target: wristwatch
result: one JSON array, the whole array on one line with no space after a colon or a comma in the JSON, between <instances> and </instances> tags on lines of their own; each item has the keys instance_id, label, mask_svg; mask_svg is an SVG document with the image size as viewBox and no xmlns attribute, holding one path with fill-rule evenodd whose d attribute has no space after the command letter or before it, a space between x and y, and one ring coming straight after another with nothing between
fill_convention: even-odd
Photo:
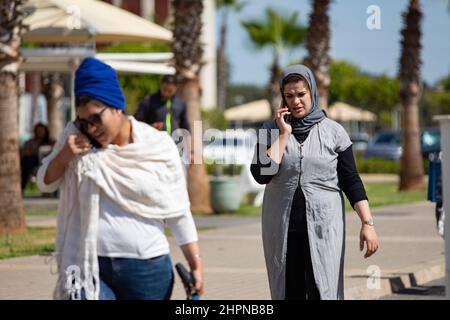
<instances>
[{"instance_id":1,"label":"wristwatch","mask_svg":"<svg viewBox=\"0 0 450 320\"><path fill-rule=\"evenodd\" d=\"M374 226L374 222L372 218L368 219L370 220L366 220L362 223L370 226Z\"/></svg>"}]
</instances>

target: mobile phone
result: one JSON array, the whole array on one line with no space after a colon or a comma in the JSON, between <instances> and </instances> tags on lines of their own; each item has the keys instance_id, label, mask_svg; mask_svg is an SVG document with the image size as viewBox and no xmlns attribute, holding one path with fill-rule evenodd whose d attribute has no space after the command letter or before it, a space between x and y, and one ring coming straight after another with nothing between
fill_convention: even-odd
<instances>
[{"instance_id":1,"label":"mobile phone","mask_svg":"<svg viewBox=\"0 0 450 320\"><path fill-rule=\"evenodd\" d=\"M286 123L290 123L292 119L292 115L290 113L289 115L285 115L284 118L284 119ZM282 93L282 97L283 107L288 108L289 113L290 112L289 107L286 106L288 106L285 99L284 95Z\"/></svg>"},{"instance_id":2,"label":"mobile phone","mask_svg":"<svg viewBox=\"0 0 450 320\"><path fill-rule=\"evenodd\" d=\"M93 147L98 149L102 147L102 145L80 126L78 125L76 121L74 121L75 126L79 129L81 133L87 137Z\"/></svg>"},{"instance_id":3,"label":"mobile phone","mask_svg":"<svg viewBox=\"0 0 450 320\"><path fill-rule=\"evenodd\" d=\"M292 115L288 114L290 115L286 115L285 114L284 119L286 123L290 123L292 118Z\"/></svg>"}]
</instances>

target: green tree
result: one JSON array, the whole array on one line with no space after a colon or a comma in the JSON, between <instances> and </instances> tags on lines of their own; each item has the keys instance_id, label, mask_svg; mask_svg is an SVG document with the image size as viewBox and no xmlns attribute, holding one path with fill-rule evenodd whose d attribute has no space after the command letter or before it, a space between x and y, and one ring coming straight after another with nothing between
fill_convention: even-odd
<instances>
[{"instance_id":1,"label":"green tree","mask_svg":"<svg viewBox=\"0 0 450 320\"><path fill-rule=\"evenodd\" d=\"M397 79L389 77L385 75L376 76L361 72L358 67L345 61L331 61L329 75L330 73L329 100L330 104L337 101L342 101L373 112L379 115L382 112L390 112L399 102L398 93L399 87L399 83Z\"/></svg>"},{"instance_id":2,"label":"green tree","mask_svg":"<svg viewBox=\"0 0 450 320\"><path fill-rule=\"evenodd\" d=\"M436 91L432 92L428 92L424 94L423 105L423 111L425 114L424 125L437 125L432 119L434 115L446 114L450 114L450 90L447 91L437 92Z\"/></svg>"},{"instance_id":3,"label":"green tree","mask_svg":"<svg viewBox=\"0 0 450 320\"><path fill-rule=\"evenodd\" d=\"M448 77L443 79L440 81L440 85L442 85L443 89L447 91L450 91L450 74Z\"/></svg>"},{"instance_id":4,"label":"green tree","mask_svg":"<svg viewBox=\"0 0 450 320\"><path fill-rule=\"evenodd\" d=\"M222 17L221 18L220 36L217 61L218 71L218 89L217 104L218 108L222 110L225 109L227 89L228 77L226 50L226 44L228 25L228 14L232 11L240 11L244 7L245 3L239 0L216 0L216 6L221 12Z\"/></svg>"},{"instance_id":5,"label":"green tree","mask_svg":"<svg viewBox=\"0 0 450 320\"><path fill-rule=\"evenodd\" d=\"M19 100L17 80L19 66L21 61L19 50L21 43L21 33L23 29L22 21L24 16L23 5L25 1L17 0L2 0L0 3L0 127L2 128L0 136L0 232L5 231L22 231L26 228L25 223L21 190L21 180L19 150L19 143L18 139L19 135L18 120Z\"/></svg>"},{"instance_id":6,"label":"green tree","mask_svg":"<svg viewBox=\"0 0 450 320\"><path fill-rule=\"evenodd\" d=\"M267 8L265 14L265 19L242 21L241 24L245 29L256 48L270 48L273 53L273 62L271 68L271 75L268 90L268 98L272 108L272 113L275 114L280 102L279 93L279 83L281 71L280 64L280 59L283 53L286 49L299 47L304 41L306 30L304 26L297 22L298 18L298 12L293 12L288 18L271 8Z\"/></svg>"}]
</instances>

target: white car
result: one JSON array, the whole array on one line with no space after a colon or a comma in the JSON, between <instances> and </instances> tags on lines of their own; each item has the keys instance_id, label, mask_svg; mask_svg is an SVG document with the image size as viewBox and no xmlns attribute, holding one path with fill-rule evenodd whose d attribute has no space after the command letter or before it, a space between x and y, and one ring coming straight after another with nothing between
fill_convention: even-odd
<instances>
[{"instance_id":1,"label":"white car","mask_svg":"<svg viewBox=\"0 0 450 320\"><path fill-rule=\"evenodd\" d=\"M203 142L203 158L208 163L214 162L218 164L235 164L242 165L252 162L253 154L257 139L255 130L229 129L222 131L215 129L207 129L204 135Z\"/></svg>"}]
</instances>

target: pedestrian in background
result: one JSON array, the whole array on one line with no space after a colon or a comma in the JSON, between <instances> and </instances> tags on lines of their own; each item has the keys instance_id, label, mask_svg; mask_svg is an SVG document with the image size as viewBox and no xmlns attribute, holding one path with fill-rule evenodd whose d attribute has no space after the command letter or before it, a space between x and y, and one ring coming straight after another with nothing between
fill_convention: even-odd
<instances>
[{"instance_id":1,"label":"pedestrian in background","mask_svg":"<svg viewBox=\"0 0 450 320\"><path fill-rule=\"evenodd\" d=\"M156 93L146 95L142 100L135 115L136 119L146 123L161 131L165 131L174 138L184 165L183 169L186 177L188 168L191 161L190 142L189 136L190 128L187 117L187 110L185 102L176 94L178 87L178 82L175 75L164 75L161 81L159 89ZM173 133L178 129L183 129L188 132L181 132Z\"/></svg>"},{"instance_id":2,"label":"pedestrian in background","mask_svg":"<svg viewBox=\"0 0 450 320\"><path fill-rule=\"evenodd\" d=\"M21 149L20 156L21 154L21 184L22 190L24 190L31 176L40 165L40 149L44 146L53 147L55 142L51 139L48 127L44 123L39 123L34 126L34 133L33 137L25 142Z\"/></svg>"}]
</instances>

